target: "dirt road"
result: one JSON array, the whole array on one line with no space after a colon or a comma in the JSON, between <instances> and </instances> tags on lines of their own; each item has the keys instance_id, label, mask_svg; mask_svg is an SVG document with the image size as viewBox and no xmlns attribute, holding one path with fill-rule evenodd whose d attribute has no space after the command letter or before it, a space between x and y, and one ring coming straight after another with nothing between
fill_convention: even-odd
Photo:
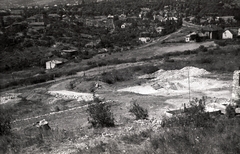
<instances>
[{"instance_id":1,"label":"dirt road","mask_svg":"<svg viewBox=\"0 0 240 154\"><path fill-rule=\"evenodd\" d=\"M150 43L140 47L130 50L119 53L114 53L105 57L104 56L104 60L111 60L115 58L122 60L136 58L138 61L144 58L150 58L156 56L162 55L166 53L173 52L177 51L182 52L186 50L193 50L198 48L202 45L206 47L214 45L213 41L209 42L195 43L181 43L175 44L177 43L162 44L161 42L164 40L177 34L184 28L192 26L198 27L200 26L196 25L183 21L183 27L177 31L166 36L163 36L156 40ZM147 62L137 62L135 63L127 63L100 67L91 69L86 71L78 72L77 75L67 76L61 77L54 80L28 86L5 91L1 92L0 94L6 93L10 93L16 91L32 88L49 84L62 81L73 78L80 77L84 76L84 74L88 76L93 76L103 72L111 71L114 69L120 69L132 66L142 65ZM100 56L98 55L94 57L91 59L98 61Z\"/></svg>"}]
</instances>

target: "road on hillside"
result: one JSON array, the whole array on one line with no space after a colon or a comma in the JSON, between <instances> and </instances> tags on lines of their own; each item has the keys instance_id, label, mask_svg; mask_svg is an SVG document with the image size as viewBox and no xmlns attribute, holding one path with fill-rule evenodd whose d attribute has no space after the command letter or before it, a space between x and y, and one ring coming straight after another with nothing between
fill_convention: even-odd
<instances>
[{"instance_id":1,"label":"road on hillside","mask_svg":"<svg viewBox=\"0 0 240 154\"><path fill-rule=\"evenodd\" d=\"M183 23L182 26L185 27L189 27L198 28L202 28L202 26L191 23L184 20L183 19Z\"/></svg>"},{"instance_id":2,"label":"road on hillside","mask_svg":"<svg viewBox=\"0 0 240 154\"><path fill-rule=\"evenodd\" d=\"M182 52L186 50L193 50L197 48L201 45L208 46L214 45L214 42L193 43L181 44L173 45L175 46L164 47L158 48L160 47L152 47L150 46L158 43L166 39L175 34L179 33L184 27L189 26L201 27L202 26L192 24L185 21L183 21L183 27L181 28L177 31L173 33L163 36L152 42L137 48L133 49L132 51L128 51L128 53L124 56L129 57L135 57L132 55L137 55L141 54L139 59L143 58L144 56L147 58L152 57L158 55L162 55L166 53L173 52L177 51ZM38 87L57 82L60 82L69 79L71 79L79 77L87 76L89 77L97 75L104 72L109 72L113 70L117 70L122 69L129 67L137 66L142 65L148 63L146 62L136 62L134 63L126 63L114 65L104 66L98 67L84 71L78 72L76 75L68 76L61 77L51 81L49 81L42 83L31 85L24 87L18 88L11 90L2 91L0 94L13 92L17 90L21 90ZM145 50L146 48L147 52Z\"/></svg>"}]
</instances>

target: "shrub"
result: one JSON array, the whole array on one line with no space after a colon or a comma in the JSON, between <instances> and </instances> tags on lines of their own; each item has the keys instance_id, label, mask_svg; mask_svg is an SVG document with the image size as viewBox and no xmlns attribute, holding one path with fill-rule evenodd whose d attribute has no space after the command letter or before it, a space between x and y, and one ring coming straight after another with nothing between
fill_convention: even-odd
<instances>
[{"instance_id":1,"label":"shrub","mask_svg":"<svg viewBox=\"0 0 240 154\"><path fill-rule=\"evenodd\" d=\"M228 43L224 40L217 40L214 42L220 46L226 46L227 44Z\"/></svg>"},{"instance_id":2,"label":"shrub","mask_svg":"<svg viewBox=\"0 0 240 154\"><path fill-rule=\"evenodd\" d=\"M235 113L236 115L235 110L235 109L232 105L228 105L226 108L226 115L228 118L232 118L235 117Z\"/></svg>"},{"instance_id":3,"label":"shrub","mask_svg":"<svg viewBox=\"0 0 240 154\"><path fill-rule=\"evenodd\" d=\"M89 115L89 116L88 120L91 125L95 128L100 127L111 127L115 126L114 122L114 118L112 113L110 109L112 107L108 104L107 104L98 98L94 97L94 101L91 103L89 103L87 111L88 111Z\"/></svg>"},{"instance_id":4,"label":"shrub","mask_svg":"<svg viewBox=\"0 0 240 154\"><path fill-rule=\"evenodd\" d=\"M142 72L145 74L150 74L155 72L159 70L160 69L156 66L148 65L150 66L145 66L141 67Z\"/></svg>"},{"instance_id":5,"label":"shrub","mask_svg":"<svg viewBox=\"0 0 240 154\"><path fill-rule=\"evenodd\" d=\"M186 50L182 53L185 55L190 55L191 54L191 50Z\"/></svg>"},{"instance_id":6,"label":"shrub","mask_svg":"<svg viewBox=\"0 0 240 154\"><path fill-rule=\"evenodd\" d=\"M136 120L143 119L147 119L148 117L148 113L147 109L145 109L142 107L137 103L136 104L136 100L135 102L134 100L132 108L128 111L132 113L136 116Z\"/></svg>"},{"instance_id":7,"label":"shrub","mask_svg":"<svg viewBox=\"0 0 240 154\"><path fill-rule=\"evenodd\" d=\"M131 69L123 69L121 70L114 70L110 72L106 72L102 73L101 78L102 81L107 83L110 84L115 84L113 83L120 81L118 82L130 80L132 77L132 73Z\"/></svg>"},{"instance_id":8,"label":"shrub","mask_svg":"<svg viewBox=\"0 0 240 154\"><path fill-rule=\"evenodd\" d=\"M11 116L7 110L0 108L0 136L7 135L9 135L11 131Z\"/></svg>"},{"instance_id":9,"label":"shrub","mask_svg":"<svg viewBox=\"0 0 240 154\"><path fill-rule=\"evenodd\" d=\"M135 133L130 135L126 135L122 137L122 139L125 143L132 144L141 144L141 142L143 142L146 138L151 137L152 130L151 129L147 129L147 130L142 131L139 133Z\"/></svg>"},{"instance_id":10,"label":"shrub","mask_svg":"<svg viewBox=\"0 0 240 154\"><path fill-rule=\"evenodd\" d=\"M203 99L198 100L197 98L192 101L189 108L184 108L184 111L181 112L181 114L174 116L171 118L166 118L162 120L162 127L180 127L186 126L201 127L208 128L213 127L213 124L214 120L210 115L209 113L205 112L204 113L204 108L205 100L203 96Z\"/></svg>"},{"instance_id":11,"label":"shrub","mask_svg":"<svg viewBox=\"0 0 240 154\"><path fill-rule=\"evenodd\" d=\"M207 50L207 48L205 46L201 45L199 47L200 52L201 51L206 52Z\"/></svg>"}]
</instances>

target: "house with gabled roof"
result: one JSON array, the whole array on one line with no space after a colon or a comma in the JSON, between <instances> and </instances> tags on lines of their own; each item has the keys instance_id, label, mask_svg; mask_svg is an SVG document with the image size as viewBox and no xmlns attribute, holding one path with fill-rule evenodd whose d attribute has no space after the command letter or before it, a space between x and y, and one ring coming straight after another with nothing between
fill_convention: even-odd
<instances>
[{"instance_id":1,"label":"house with gabled roof","mask_svg":"<svg viewBox=\"0 0 240 154\"><path fill-rule=\"evenodd\" d=\"M33 22L29 24L29 28L36 30L43 30L47 27L46 26L44 22Z\"/></svg>"},{"instance_id":2,"label":"house with gabled roof","mask_svg":"<svg viewBox=\"0 0 240 154\"><path fill-rule=\"evenodd\" d=\"M33 16L32 16L26 19L26 20L28 23L39 22L43 22L44 21L43 14L38 14Z\"/></svg>"},{"instance_id":3,"label":"house with gabled roof","mask_svg":"<svg viewBox=\"0 0 240 154\"><path fill-rule=\"evenodd\" d=\"M67 60L62 58L54 58L51 60L46 62L46 69L52 69L59 65L63 64L63 63L67 62Z\"/></svg>"},{"instance_id":4,"label":"house with gabled roof","mask_svg":"<svg viewBox=\"0 0 240 154\"><path fill-rule=\"evenodd\" d=\"M222 28L215 25L209 25L211 26L207 26L203 27L201 31L206 35L207 35L209 39L220 39L222 38L222 34L223 30Z\"/></svg>"},{"instance_id":5,"label":"house with gabled roof","mask_svg":"<svg viewBox=\"0 0 240 154\"><path fill-rule=\"evenodd\" d=\"M13 15L23 15L24 14L24 10L22 9L11 9L10 13Z\"/></svg>"},{"instance_id":6,"label":"house with gabled roof","mask_svg":"<svg viewBox=\"0 0 240 154\"><path fill-rule=\"evenodd\" d=\"M222 35L222 39L232 39L240 36L240 28L227 28L223 31Z\"/></svg>"}]
</instances>

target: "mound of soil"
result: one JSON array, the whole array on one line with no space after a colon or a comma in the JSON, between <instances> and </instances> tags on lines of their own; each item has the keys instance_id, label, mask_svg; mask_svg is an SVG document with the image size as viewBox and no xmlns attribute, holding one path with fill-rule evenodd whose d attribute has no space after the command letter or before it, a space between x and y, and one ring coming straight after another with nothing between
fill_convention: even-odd
<instances>
[{"instance_id":1,"label":"mound of soil","mask_svg":"<svg viewBox=\"0 0 240 154\"><path fill-rule=\"evenodd\" d=\"M218 92L225 90L224 92L224 96L230 94L230 92L226 94L226 90L229 90L231 86L230 81L224 81L216 79L212 79L203 76L210 74L208 71L194 67L184 67L183 69L177 70L167 70L169 71L160 70L154 73L153 74L140 76L139 78L144 78L146 79L153 78L146 83L140 86L136 86L125 88L118 90L119 91L124 91L136 93L141 94L146 94L157 95L170 96L186 94L189 92L189 84L191 92L206 93L204 92L214 91L215 93L216 89Z\"/></svg>"}]
</instances>

